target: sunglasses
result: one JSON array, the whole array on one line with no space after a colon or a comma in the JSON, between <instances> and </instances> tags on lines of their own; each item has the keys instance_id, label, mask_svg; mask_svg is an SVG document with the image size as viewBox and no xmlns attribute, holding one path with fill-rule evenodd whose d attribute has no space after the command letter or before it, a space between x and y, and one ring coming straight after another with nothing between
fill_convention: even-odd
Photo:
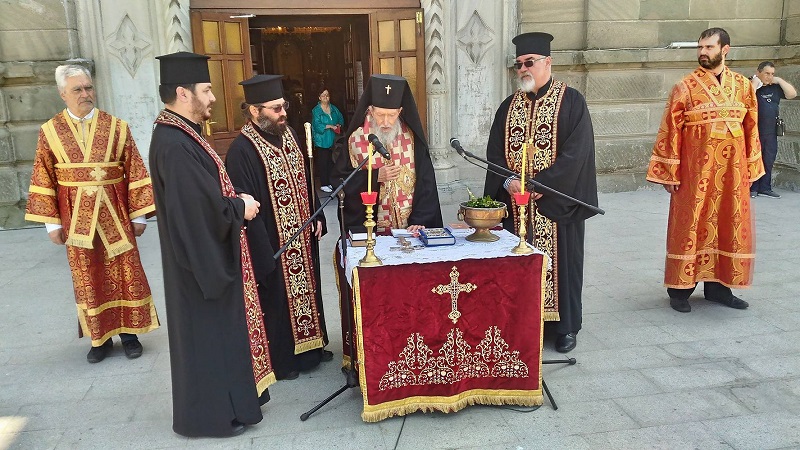
<instances>
[{"instance_id":1,"label":"sunglasses","mask_svg":"<svg viewBox=\"0 0 800 450\"><path fill-rule=\"evenodd\" d=\"M547 56L543 56L535 59L529 59L522 62L516 62L512 65L516 70L520 70L523 66L523 65L527 68L529 68L533 66L537 61L542 60L547 58Z\"/></svg>"},{"instance_id":2,"label":"sunglasses","mask_svg":"<svg viewBox=\"0 0 800 450\"><path fill-rule=\"evenodd\" d=\"M259 105L256 107L260 110L265 108L270 110L277 114L281 112L281 110L285 111L289 111L290 104L289 102L285 102L283 103L275 106L271 106Z\"/></svg>"}]
</instances>

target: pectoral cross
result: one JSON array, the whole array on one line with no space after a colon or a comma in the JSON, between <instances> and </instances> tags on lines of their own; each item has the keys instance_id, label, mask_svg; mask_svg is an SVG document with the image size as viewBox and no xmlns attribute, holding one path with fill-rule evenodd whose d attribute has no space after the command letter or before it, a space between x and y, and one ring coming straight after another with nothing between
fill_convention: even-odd
<instances>
[{"instance_id":1,"label":"pectoral cross","mask_svg":"<svg viewBox=\"0 0 800 450\"><path fill-rule=\"evenodd\" d=\"M391 89L392 89L390 85L388 85L385 87L386 91L386 95L389 95Z\"/></svg>"},{"instance_id":2,"label":"pectoral cross","mask_svg":"<svg viewBox=\"0 0 800 450\"><path fill-rule=\"evenodd\" d=\"M432 292L440 295L446 293L450 293L451 303L451 312L447 315L452 321L455 324L462 314L458 310L458 298L460 293L463 292L469 293L478 288L475 284L469 283L461 284L458 280L460 275L456 266L453 266L450 275L451 282L447 285L440 285L433 288Z\"/></svg>"}]
</instances>

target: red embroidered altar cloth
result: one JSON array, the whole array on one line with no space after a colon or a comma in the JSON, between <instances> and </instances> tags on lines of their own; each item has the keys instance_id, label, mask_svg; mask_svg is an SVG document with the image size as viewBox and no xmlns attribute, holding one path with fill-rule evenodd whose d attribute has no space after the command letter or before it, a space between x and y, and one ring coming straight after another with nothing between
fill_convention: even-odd
<instances>
[{"instance_id":1,"label":"red embroidered altar cloth","mask_svg":"<svg viewBox=\"0 0 800 450\"><path fill-rule=\"evenodd\" d=\"M364 403L363 420L373 422L418 411L454 412L473 404L534 406L542 403L541 376L542 330L542 289L547 257L537 253L530 255L395 265L353 269L352 276L354 316L359 379Z\"/></svg>"}]
</instances>

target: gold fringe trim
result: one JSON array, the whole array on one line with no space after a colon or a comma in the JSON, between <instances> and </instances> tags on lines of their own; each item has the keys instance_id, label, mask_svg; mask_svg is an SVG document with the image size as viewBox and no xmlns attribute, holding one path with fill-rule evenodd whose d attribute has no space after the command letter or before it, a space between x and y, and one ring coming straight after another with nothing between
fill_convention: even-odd
<instances>
[{"instance_id":1,"label":"gold fringe trim","mask_svg":"<svg viewBox=\"0 0 800 450\"><path fill-rule=\"evenodd\" d=\"M24 219L28 221L35 222L54 224L61 224L60 218L57 218L32 214L25 214Z\"/></svg>"},{"instance_id":2,"label":"gold fringe trim","mask_svg":"<svg viewBox=\"0 0 800 450\"><path fill-rule=\"evenodd\" d=\"M267 389L270 385L274 384L277 380L274 372L270 372L256 384L257 392L260 397Z\"/></svg>"},{"instance_id":3,"label":"gold fringe trim","mask_svg":"<svg viewBox=\"0 0 800 450\"><path fill-rule=\"evenodd\" d=\"M89 249L93 249L93 238L78 238L74 236L70 236L65 242L65 244L77 247Z\"/></svg>"},{"instance_id":4,"label":"gold fringe trim","mask_svg":"<svg viewBox=\"0 0 800 450\"><path fill-rule=\"evenodd\" d=\"M560 317L559 312L555 311L548 311L543 313L543 320L546 321L560 321Z\"/></svg>"},{"instance_id":5,"label":"gold fringe trim","mask_svg":"<svg viewBox=\"0 0 800 450\"><path fill-rule=\"evenodd\" d=\"M133 249L134 245L126 240L117 243L106 246L107 259L111 259Z\"/></svg>"},{"instance_id":6,"label":"gold fringe trim","mask_svg":"<svg viewBox=\"0 0 800 450\"><path fill-rule=\"evenodd\" d=\"M485 405L501 405L534 406L541 405L543 401L542 390L498 390L476 389L448 397L434 397L419 396L391 402L387 402L379 405L365 405L361 417L366 422L377 422L396 415L404 415L419 411L426 412L439 411L445 413L456 412L466 407L478 404Z\"/></svg>"},{"instance_id":7,"label":"gold fringe trim","mask_svg":"<svg viewBox=\"0 0 800 450\"><path fill-rule=\"evenodd\" d=\"M296 344L294 352L296 355L312 350L323 347L324 345L322 338L318 338L313 340L303 342Z\"/></svg>"}]
</instances>

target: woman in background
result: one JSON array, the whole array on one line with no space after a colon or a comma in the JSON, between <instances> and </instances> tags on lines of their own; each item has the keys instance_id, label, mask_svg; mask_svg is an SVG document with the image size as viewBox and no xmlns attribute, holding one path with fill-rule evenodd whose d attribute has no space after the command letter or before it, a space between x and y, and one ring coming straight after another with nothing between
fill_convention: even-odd
<instances>
[{"instance_id":1,"label":"woman in background","mask_svg":"<svg viewBox=\"0 0 800 450\"><path fill-rule=\"evenodd\" d=\"M318 166L320 179L321 190L328 193L332 192L333 188L330 179L330 174L333 163L332 156L332 149L336 135L340 133L344 122L342 114L335 106L330 103L330 95L328 89L323 89L319 96L319 102L312 110L312 132L314 149L321 164Z\"/></svg>"}]
</instances>

